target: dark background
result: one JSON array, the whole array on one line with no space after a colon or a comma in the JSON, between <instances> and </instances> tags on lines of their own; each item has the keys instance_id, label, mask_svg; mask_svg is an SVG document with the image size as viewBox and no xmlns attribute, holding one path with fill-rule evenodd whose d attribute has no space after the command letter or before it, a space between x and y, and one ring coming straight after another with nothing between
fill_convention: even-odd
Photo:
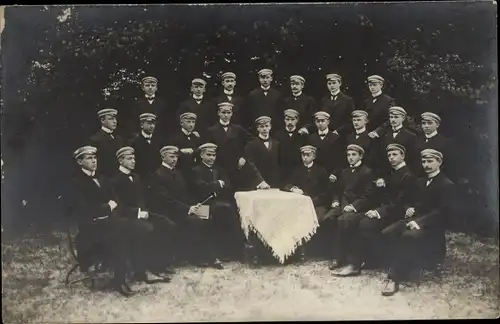
<instances>
[{"instance_id":1,"label":"dark background","mask_svg":"<svg viewBox=\"0 0 500 324\"><path fill-rule=\"evenodd\" d=\"M442 116L441 132L455 140L460 152L460 160L445 163L457 163L463 176L457 183L460 195L456 203L456 228L486 235L497 234L498 222L496 6L487 2L463 3L429 3L298 5L221 5L189 6L174 5L126 6L55 6L7 7L5 11L5 28L2 34L1 129L5 179L2 189L2 227L23 228L26 224L49 225L62 216L68 177L75 168L71 152L100 127L95 111L108 106L125 109L140 93L139 80L148 73L159 78L159 94L167 99L171 109L177 109L179 102L188 96L191 78L203 76L208 80L208 97L220 90L220 73L229 70L237 74L237 92L244 95L259 84L255 73L262 68L273 68L276 87L289 95L288 77L295 73L307 78L305 92L318 100L326 93L325 76L329 72L342 74L344 91L354 98L358 107L367 95L366 76L380 74L387 80L385 90L418 121L421 111L434 111ZM71 12L67 19L60 18L65 8ZM116 87L105 97L103 88L111 87Z\"/></svg>"}]
</instances>

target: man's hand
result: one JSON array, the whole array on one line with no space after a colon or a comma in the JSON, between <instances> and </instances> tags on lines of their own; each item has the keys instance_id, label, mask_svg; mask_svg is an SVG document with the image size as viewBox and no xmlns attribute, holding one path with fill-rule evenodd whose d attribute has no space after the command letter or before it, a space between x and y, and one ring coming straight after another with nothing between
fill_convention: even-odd
<instances>
[{"instance_id":1,"label":"man's hand","mask_svg":"<svg viewBox=\"0 0 500 324\"><path fill-rule=\"evenodd\" d=\"M368 136L373 139L373 138L377 138L379 137L378 133L377 133L374 131L373 131L369 133Z\"/></svg>"},{"instance_id":2,"label":"man's hand","mask_svg":"<svg viewBox=\"0 0 500 324\"><path fill-rule=\"evenodd\" d=\"M343 211L346 212L355 212L355 208L351 205L348 205L344 207Z\"/></svg>"},{"instance_id":3,"label":"man's hand","mask_svg":"<svg viewBox=\"0 0 500 324\"><path fill-rule=\"evenodd\" d=\"M238 161L238 169L240 169L245 165L246 161L242 156Z\"/></svg>"},{"instance_id":4,"label":"man's hand","mask_svg":"<svg viewBox=\"0 0 500 324\"><path fill-rule=\"evenodd\" d=\"M257 189L270 189L269 183L268 185L264 180L262 183L257 186Z\"/></svg>"},{"instance_id":5,"label":"man's hand","mask_svg":"<svg viewBox=\"0 0 500 324\"><path fill-rule=\"evenodd\" d=\"M192 215L196 213L198 210L200 206L198 203L197 205L191 206L189 210L188 215Z\"/></svg>"},{"instance_id":6,"label":"man's hand","mask_svg":"<svg viewBox=\"0 0 500 324\"><path fill-rule=\"evenodd\" d=\"M117 203L115 201L111 200L108 202L109 207L110 206L112 212L117 206Z\"/></svg>"},{"instance_id":7,"label":"man's hand","mask_svg":"<svg viewBox=\"0 0 500 324\"><path fill-rule=\"evenodd\" d=\"M375 210L371 210L367 212L364 214L368 217L372 219L375 218L380 219L379 213Z\"/></svg>"},{"instance_id":8,"label":"man's hand","mask_svg":"<svg viewBox=\"0 0 500 324\"><path fill-rule=\"evenodd\" d=\"M377 179L375 183L377 187L385 187L386 185L385 180L382 178L378 178L380 179Z\"/></svg>"},{"instance_id":9,"label":"man's hand","mask_svg":"<svg viewBox=\"0 0 500 324\"><path fill-rule=\"evenodd\" d=\"M415 209L412 207L411 207L407 209L405 214L405 218L407 218L412 217L415 213Z\"/></svg>"},{"instance_id":10,"label":"man's hand","mask_svg":"<svg viewBox=\"0 0 500 324\"><path fill-rule=\"evenodd\" d=\"M300 194L304 194L303 190L299 189L301 188L295 187L291 189L291 193L292 192Z\"/></svg>"},{"instance_id":11,"label":"man's hand","mask_svg":"<svg viewBox=\"0 0 500 324\"><path fill-rule=\"evenodd\" d=\"M180 151L185 154L191 154L195 151L191 148L183 148L185 149L181 149Z\"/></svg>"},{"instance_id":12,"label":"man's hand","mask_svg":"<svg viewBox=\"0 0 500 324\"><path fill-rule=\"evenodd\" d=\"M308 135L309 133L307 129L308 128L303 127L299 129L298 134L301 135Z\"/></svg>"},{"instance_id":13,"label":"man's hand","mask_svg":"<svg viewBox=\"0 0 500 324\"><path fill-rule=\"evenodd\" d=\"M331 174L329 177L329 181L333 183L337 181L337 177L335 175Z\"/></svg>"},{"instance_id":14,"label":"man's hand","mask_svg":"<svg viewBox=\"0 0 500 324\"><path fill-rule=\"evenodd\" d=\"M200 136L198 132L197 131L193 131L192 134L193 134L197 137L199 138Z\"/></svg>"},{"instance_id":15,"label":"man's hand","mask_svg":"<svg viewBox=\"0 0 500 324\"><path fill-rule=\"evenodd\" d=\"M411 230L419 230L420 228L418 224L414 221L411 221L405 225Z\"/></svg>"}]
</instances>

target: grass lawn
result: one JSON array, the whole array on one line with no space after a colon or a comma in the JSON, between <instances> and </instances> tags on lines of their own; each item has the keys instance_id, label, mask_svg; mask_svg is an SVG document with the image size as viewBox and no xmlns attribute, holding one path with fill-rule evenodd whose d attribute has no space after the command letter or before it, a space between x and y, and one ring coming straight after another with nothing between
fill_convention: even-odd
<instances>
[{"instance_id":1,"label":"grass lawn","mask_svg":"<svg viewBox=\"0 0 500 324\"><path fill-rule=\"evenodd\" d=\"M71 262L64 234L55 231L48 234L28 235L24 237L2 242L2 313L4 323L55 322L147 322L275 320L334 320L357 319L410 319L493 318L499 316L499 250L492 240L481 240L459 233L447 234L448 252L442 280L426 278L419 287L403 287L401 292L390 298L380 296L381 282L385 275L378 270L364 271L361 276L352 278L337 278L332 276L325 261L312 261L302 265L274 266L252 270L241 263L229 263L224 270L204 269L189 267L179 268L171 283L150 285L136 284L132 287L142 292L127 300L114 292L98 291L92 292L83 284L77 284L73 290L66 289L63 280Z\"/></svg>"}]
</instances>

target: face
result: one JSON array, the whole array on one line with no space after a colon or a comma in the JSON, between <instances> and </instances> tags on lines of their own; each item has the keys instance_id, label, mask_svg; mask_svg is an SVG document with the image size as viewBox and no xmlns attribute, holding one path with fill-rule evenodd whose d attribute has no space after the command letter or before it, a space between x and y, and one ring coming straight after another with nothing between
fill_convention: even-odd
<instances>
[{"instance_id":1,"label":"face","mask_svg":"<svg viewBox=\"0 0 500 324\"><path fill-rule=\"evenodd\" d=\"M430 134L437 130L439 126L439 125L436 121L432 120L423 120L422 123L422 129L425 134Z\"/></svg>"},{"instance_id":2,"label":"face","mask_svg":"<svg viewBox=\"0 0 500 324\"><path fill-rule=\"evenodd\" d=\"M147 94L145 95L151 96L155 94L157 90L157 83L155 82L149 81L142 83L142 90Z\"/></svg>"},{"instance_id":3,"label":"face","mask_svg":"<svg viewBox=\"0 0 500 324\"><path fill-rule=\"evenodd\" d=\"M269 135L271 128L271 123L269 122L265 122L267 123L261 123L257 126L257 130L260 136L266 137Z\"/></svg>"},{"instance_id":4,"label":"face","mask_svg":"<svg viewBox=\"0 0 500 324\"><path fill-rule=\"evenodd\" d=\"M285 124L286 128L291 129L295 128L297 124L298 120L297 118L291 117L290 116L286 116L285 119Z\"/></svg>"},{"instance_id":5,"label":"face","mask_svg":"<svg viewBox=\"0 0 500 324\"><path fill-rule=\"evenodd\" d=\"M119 164L129 170L134 170L135 166L135 155L133 154L129 154L122 156L119 160Z\"/></svg>"},{"instance_id":6,"label":"face","mask_svg":"<svg viewBox=\"0 0 500 324\"><path fill-rule=\"evenodd\" d=\"M109 128L107 129L115 130L117 126L117 120L116 116L112 115L106 115L101 118L101 122L102 126Z\"/></svg>"},{"instance_id":7,"label":"face","mask_svg":"<svg viewBox=\"0 0 500 324\"><path fill-rule=\"evenodd\" d=\"M206 89L205 90L205 85L201 84L195 84L191 86L191 91L194 95L199 96L203 95Z\"/></svg>"},{"instance_id":8,"label":"face","mask_svg":"<svg viewBox=\"0 0 500 324\"><path fill-rule=\"evenodd\" d=\"M308 165L312 162L314 161L315 157L315 153L314 153L311 151L303 151L301 155L304 165Z\"/></svg>"},{"instance_id":9,"label":"face","mask_svg":"<svg viewBox=\"0 0 500 324\"><path fill-rule=\"evenodd\" d=\"M226 123L231 121L229 120L231 120L233 113L231 109L222 108L224 109L219 109L219 110L218 114L221 120Z\"/></svg>"},{"instance_id":10,"label":"face","mask_svg":"<svg viewBox=\"0 0 500 324\"><path fill-rule=\"evenodd\" d=\"M381 82L369 82L368 88L369 86L369 91L373 94L377 93L382 90L382 86L383 86Z\"/></svg>"},{"instance_id":11,"label":"face","mask_svg":"<svg viewBox=\"0 0 500 324\"><path fill-rule=\"evenodd\" d=\"M356 130L361 129L366 126L367 122L367 118L364 116L354 116L352 119L352 121L353 125Z\"/></svg>"},{"instance_id":12,"label":"face","mask_svg":"<svg viewBox=\"0 0 500 324\"><path fill-rule=\"evenodd\" d=\"M405 118L403 115L395 114L390 113L389 116L389 120L392 127L398 127L403 124Z\"/></svg>"},{"instance_id":13,"label":"face","mask_svg":"<svg viewBox=\"0 0 500 324\"><path fill-rule=\"evenodd\" d=\"M301 82L296 80L292 80L291 83L291 90L293 94L298 93L302 91L304 87L304 84Z\"/></svg>"},{"instance_id":14,"label":"face","mask_svg":"<svg viewBox=\"0 0 500 324\"><path fill-rule=\"evenodd\" d=\"M189 132L191 132L194 130L196 122L196 120L191 118L183 118L180 122L182 128Z\"/></svg>"},{"instance_id":15,"label":"face","mask_svg":"<svg viewBox=\"0 0 500 324\"><path fill-rule=\"evenodd\" d=\"M212 150L204 150L201 154L201 158L203 162L209 166L212 166L214 163L216 159L216 153Z\"/></svg>"},{"instance_id":16,"label":"face","mask_svg":"<svg viewBox=\"0 0 500 324\"><path fill-rule=\"evenodd\" d=\"M348 162L350 165L354 165L359 162L362 158L362 155L358 152L354 150L348 150L347 153L347 158Z\"/></svg>"},{"instance_id":17,"label":"face","mask_svg":"<svg viewBox=\"0 0 500 324\"><path fill-rule=\"evenodd\" d=\"M437 171L440 167L442 163L442 162L435 158L429 157L426 157L422 158L422 166L425 172L429 174L430 173Z\"/></svg>"},{"instance_id":18,"label":"face","mask_svg":"<svg viewBox=\"0 0 500 324\"><path fill-rule=\"evenodd\" d=\"M261 86L266 87L270 86L271 83L273 79L271 75L267 75L263 76L259 76L259 81L261 85Z\"/></svg>"},{"instance_id":19,"label":"face","mask_svg":"<svg viewBox=\"0 0 500 324\"><path fill-rule=\"evenodd\" d=\"M225 78L222 82L222 84L225 90L230 91L232 91L234 88L236 84L236 80L233 78Z\"/></svg>"},{"instance_id":20,"label":"face","mask_svg":"<svg viewBox=\"0 0 500 324\"><path fill-rule=\"evenodd\" d=\"M97 156L94 154L86 154L82 155L78 160L77 158L77 163L84 169L92 172L96 170L97 168Z\"/></svg>"},{"instance_id":21,"label":"face","mask_svg":"<svg viewBox=\"0 0 500 324\"><path fill-rule=\"evenodd\" d=\"M392 166L394 167L398 165L404 161L404 155L401 151L397 150L391 150L387 152L387 154L388 160L391 165Z\"/></svg>"},{"instance_id":22,"label":"face","mask_svg":"<svg viewBox=\"0 0 500 324\"><path fill-rule=\"evenodd\" d=\"M338 80L328 80L327 83L327 87L330 92L335 92L339 90L340 90L341 84Z\"/></svg>"},{"instance_id":23,"label":"face","mask_svg":"<svg viewBox=\"0 0 500 324\"><path fill-rule=\"evenodd\" d=\"M141 121L141 129L148 135L153 133L155 129L156 122L152 120L144 120L146 121Z\"/></svg>"},{"instance_id":24,"label":"face","mask_svg":"<svg viewBox=\"0 0 500 324\"><path fill-rule=\"evenodd\" d=\"M321 131L325 130L328 127L329 123L329 119L325 118L316 118L315 121L316 127Z\"/></svg>"},{"instance_id":25,"label":"face","mask_svg":"<svg viewBox=\"0 0 500 324\"><path fill-rule=\"evenodd\" d=\"M164 153L164 154L162 157L163 162L172 167L175 167L177 163L178 159L178 154L176 153L166 152L168 153Z\"/></svg>"}]
</instances>

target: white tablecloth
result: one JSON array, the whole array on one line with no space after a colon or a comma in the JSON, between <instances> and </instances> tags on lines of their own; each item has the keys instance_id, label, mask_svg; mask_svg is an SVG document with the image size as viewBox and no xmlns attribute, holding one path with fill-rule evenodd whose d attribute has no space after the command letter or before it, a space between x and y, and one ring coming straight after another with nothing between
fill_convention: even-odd
<instances>
[{"instance_id":1,"label":"white tablecloth","mask_svg":"<svg viewBox=\"0 0 500 324\"><path fill-rule=\"evenodd\" d=\"M248 238L250 228L264 244L272 249L274 256L283 264L285 259L293 254L296 248L308 240L315 234L316 230L319 225L314 206L310 197L294 193L281 191L274 189L267 190L258 190L246 192L236 192L235 197L240 216L242 228Z\"/></svg>"}]
</instances>

